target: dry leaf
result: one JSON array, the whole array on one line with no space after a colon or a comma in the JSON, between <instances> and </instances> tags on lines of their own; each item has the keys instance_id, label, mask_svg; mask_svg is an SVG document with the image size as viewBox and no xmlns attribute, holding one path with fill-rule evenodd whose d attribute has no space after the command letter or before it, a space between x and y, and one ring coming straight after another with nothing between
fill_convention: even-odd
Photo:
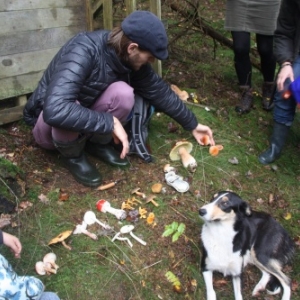
<instances>
[{"instance_id":1,"label":"dry leaf","mask_svg":"<svg viewBox=\"0 0 300 300\"><path fill-rule=\"evenodd\" d=\"M69 194L65 192L60 192L59 199L59 201L67 201L69 198Z\"/></svg>"},{"instance_id":2,"label":"dry leaf","mask_svg":"<svg viewBox=\"0 0 300 300\"><path fill-rule=\"evenodd\" d=\"M291 213L287 212L284 216L285 221L286 220L290 220L292 217Z\"/></svg>"}]
</instances>

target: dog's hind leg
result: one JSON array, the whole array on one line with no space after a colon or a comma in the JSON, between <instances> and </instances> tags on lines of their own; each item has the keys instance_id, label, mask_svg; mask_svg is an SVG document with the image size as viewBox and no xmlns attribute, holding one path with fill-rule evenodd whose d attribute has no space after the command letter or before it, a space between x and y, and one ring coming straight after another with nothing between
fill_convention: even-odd
<instances>
[{"instance_id":1,"label":"dog's hind leg","mask_svg":"<svg viewBox=\"0 0 300 300\"><path fill-rule=\"evenodd\" d=\"M268 294L271 295L279 294L281 291L281 285L278 279L273 275L271 275L270 279L266 287L267 291Z\"/></svg>"},{"instance_id":2,"label":"dog's hind leg","mask_svg":"<svg viewBox=\"0 0 300 300\"><path fill-rule=\"evenodd\" d=\"M260 291L261 291L265 290L266 286L268 283L270 279L271 275L268 273L262 270L261 269L262 275L262 276L260 280L255 287L252 293L252 296L258 296Z\"/></svg>"},{"instance_id":3,"label":"dog's hind leg","mask_svg":"<svg viewBox=\"0 0 300 300\"><path fill-rule=\"evenodd\" d=\"M216 300L216 294L213 287L213 272L208 270L207 270L203 272L202 272L206 287L207 300Z\"/></svg>"},{"instance_id":4,"label":"dog's hind leg","mask_svg":"<svg viewBox=\"0 0 300 300\"><path fill-rule=\"evenodd\" d=\"M239 275L237 276L232 276L233 287L234 289L235 300L243 300L243 298L241 292L241 276Z\"/></svg>"}]
</instances>

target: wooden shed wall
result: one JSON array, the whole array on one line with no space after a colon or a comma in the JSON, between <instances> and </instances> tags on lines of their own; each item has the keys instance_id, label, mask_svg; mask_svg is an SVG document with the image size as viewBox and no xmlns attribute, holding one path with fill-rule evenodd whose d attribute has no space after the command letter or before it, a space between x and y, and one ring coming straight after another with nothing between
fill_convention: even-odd
<instances>
[{"instance_id":1,"label":"wooden shed wall","mask_svg":"<svg viewBox=\"0 0 300 300\"><path fill-rule=\"evenodd\" d=\"M34 90L45 69L53 57L64 43L77 33L87 29L86 1L78 0L33 0L29 1L19 0L0 0L0 100L18 96L30 93ZM5 122L0 119L0 124Z\"/></svg>"}]
</instances>

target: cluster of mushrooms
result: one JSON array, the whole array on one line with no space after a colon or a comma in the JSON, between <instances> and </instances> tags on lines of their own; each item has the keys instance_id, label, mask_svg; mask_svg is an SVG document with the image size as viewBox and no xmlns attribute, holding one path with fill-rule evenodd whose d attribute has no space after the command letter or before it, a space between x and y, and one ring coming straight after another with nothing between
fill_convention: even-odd
<instances>
[{"instance_id":1,"label":"cluster of mushrooms","mask_svg":"<svg viewBox=\"0 0 300 300\"><path fill-rule=\"evenodd\" d=\"M36 262L35 267L37 274L41 275L45 275L56 274L59 267L56 263L57 256L56 258L56 256L52 251L44 256L43 260L41 261Z\"/></svg>"}]
</instances>

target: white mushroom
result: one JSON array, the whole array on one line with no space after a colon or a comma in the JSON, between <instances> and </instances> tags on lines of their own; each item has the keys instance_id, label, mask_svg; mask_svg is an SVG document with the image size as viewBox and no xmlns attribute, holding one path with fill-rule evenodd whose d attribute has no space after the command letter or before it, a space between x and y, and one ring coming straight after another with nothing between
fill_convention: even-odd
<instances>
[{"instance_id":1,"label":"white mushroom","mask_svg":"<svg viewBox=\"0 0 300 300\"><path fill-rule=\"evenodd\" d=\"M40 261L36 263L35 268L36 272L40 275L45 275L45 274L49 275L53 273L54 274L56 274L56 269L52 268L52 265L49 263L45 264L44 262Z\"/></svg>"},{"instance_id":2,"label":"white mushroom","mask_svg":"<svg viewBox=\"0 0 300 300\"><path fill-rule=\"evenodd\" d=\"M46 266L46 267L50 267L49 266L57 271L57 270L59 267L56 263L57 255L56 257L55 253L51 252L49 253L44 256L43 261Z\"/></svg>"},{"instance_id":3,"label":"white mushroom","mask_svg":"<svg viewBox=\"0 0 300 300\"><path fill-rule=\"evenodd\" d=\"M175 171L175 168L171 166L169 165L171 164L166 164L164 167L164 172L167 173L171 171Z\"/></svg>"},{"instance_id":4,"label":"white mushroom","mask_svg":"<svg viewBox=\"0 0 300 300\"><path fill-rule=\"evenodd\" d=\"M193 147L192 143L191 143L187 141L178 141L172 149L169 155L170 159L173 161L181 160L182 163L184 167L189 169L192 173L196 171L197 163L195 159L190 153L192 151Z\"/></svg>"},{"instance_id":5,"label":"white mushroom","mask_svg":"<svg viewBox=\"0 0 300 300\"><path fill-rule=\"evenodd\" d=\"M87 225L83 220L82 224L78 224L73 232L73 234L80 234L82 233L88 236L94 240L97 240L98 238L96 234L90 232L86 229L87 227Z\"/></svg>"},{"instance_id":6,"label":"white mushroom","mask_svg":"<svg viewBox=\"0 0 300 300\"><path fill-rule=\"evenodd\" d=\"M37 261L35 265L35 269L37 273L37 274L41 275L45 275L46 273L45 266L43 262L42 261L38 261L38 263Z\"/></svg>"}]
</instances>

